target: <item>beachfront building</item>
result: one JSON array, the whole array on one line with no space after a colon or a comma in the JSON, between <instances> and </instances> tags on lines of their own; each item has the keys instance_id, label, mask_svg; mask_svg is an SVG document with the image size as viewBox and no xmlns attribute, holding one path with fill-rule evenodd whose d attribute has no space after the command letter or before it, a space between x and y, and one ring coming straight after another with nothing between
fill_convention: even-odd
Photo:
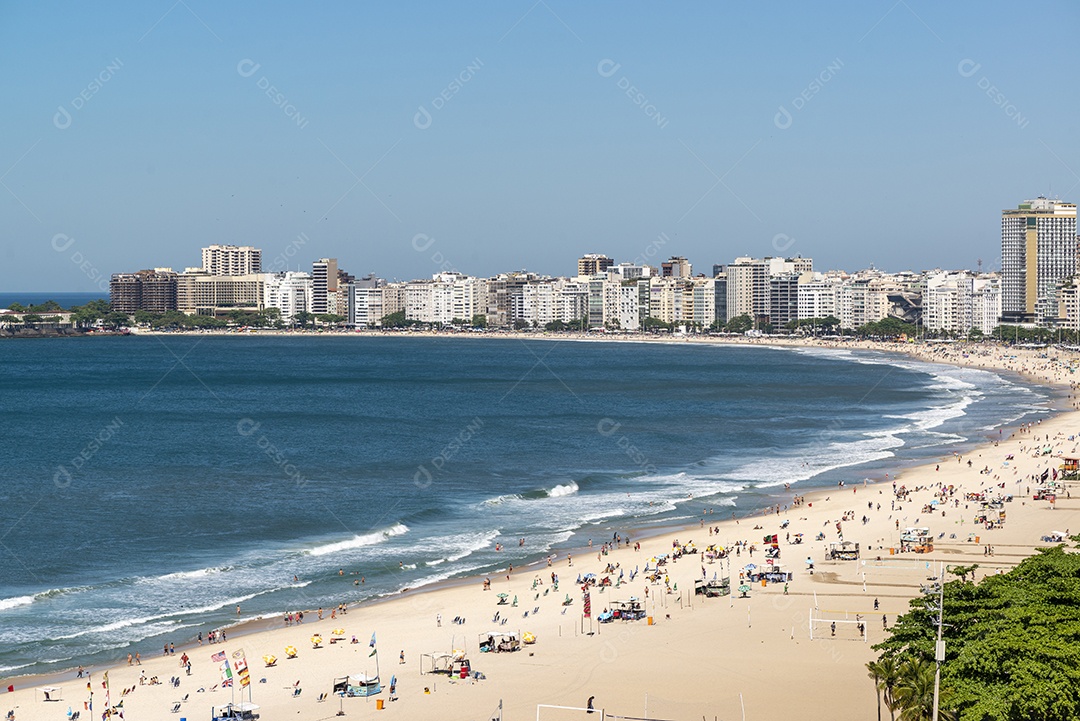
<instances>
[{"instance_id":1,"label":"beachfront building","mask_svg":"<svg viewBox=\"0 0 1080 721\"><path fill-rule=\"evenodd\" d=\"M838 317L838 303L839 289L847 276L837 271L831 271L827 274L813 273L801 275L797 288L797 318L801 320L815 318Z\"/></svg>"},{"instance_id":2,"label":"beachfront building","mask_svg":"<svg viewBox=\"0 0 1080 721\"><path fill-rule=\"evenodd\" d=\"M370 328L381 327L381 319L385 316L383 300L384 281L373 274L355 280L348 287L349 296L348 311L348 324L358 328Z\"/></svg>"},{"instance_id":3,"label":"beachfront building","mask_svg":"<svg viewBox=\"0 0 1080 721\"><path fill-rule=\"evenodd\" d=\"M313 289L311 313L322 314L337 313L337 305L336 298L338 291L338 266L336 258L322 258L313 263L311 276Z\"/></svg>"},{"instance_id":4,"label":"beachfront building","mask_svg":"<svg viewBox=\"0 0 1080 721\"><path fill-rule=\"evenodd\" d=\"M142 270L135 273L124 273L112 274L110 282L110 306L113 311L126 313L130 315L138 311L146 311L154 313L163 313L177 310L177 274L169 268L157 268L150 270Z\"/></svg>"},{"instance_id":5,"label":"beachfront building","mask_svg":"<svg viewBox=\"0 0 1080 721\"><path fill-rule=\"evenodd\" d=\"M693 278L689 285L691 306L688 320L692 321L695 326L703 330L708 329L716 320L716 278Z\"/></svg>"},{"instance_id":6,"label":"beachfront building","mask_svg":"<svg viewBox=\"0 0 1080 721\"><path fill-rule=\"evenodd\" d=\"M533 327L542 327L558 319L559 314L561 287L561 282L555 279L543 279L528 283L522 287L521 320Z\"/></svg>"},{"instance_id":7,"label":"beachfront building","mask_svg":"<svg viewBox=\"0 0 1080 721\"><path fill-rule=\"evenodd\" d=\"M1002 210L1001 231L1002 265L1001 279L1002 291L1002 322L1047 324L1055 322L1059 311L1057 289L1064 281L1076 274L1077 264L1076 204L1041 197L1023 202L1015 209Z\"/></svg>"},{"instance_id":8,"label":"beachfront building","mask_svg":"<svg viewBox=\"0 0 1080 721\"><path fill-rule=\"evenodd\" d=\"M292 324L299 313L310 313L312 308L313 286L312 277L308 273L296 271L287 271L283 272L264 274L264 304L266 308L275 308L279 310L282 321L286 324Z\"/></svg>"},{"instance_id":9,"label":"beachfront building","mask_svg":"<svg viewBox=\"0 0 1080 721\"><path fill-rule=\"evenodd\" d=\"M238 276L255 274L261 272L261 260L262 250L251 246L219 245L215 244L202 248L201 254L202 260L202 269L210 275Z\"/></svg>"},{"instance_id":10,"label":"beachfront building","mask_svg":"<svg viewBox=\"0 0 1080 721\"><path fill-rule=\"evenodd\" d=\"M717 266L714 266L714 323L718 325L725 324L730 318L727 309L727 272L723 270L724 266L718 266L721 270L717 271Z\"/></svg>"},{"instance_id":11,"label":"beachfront building","mask_svg":"<svg viewBox=\"0 0 1080 721\"><path fill-rule=\"evenodd\" d=\"M756 325L770 323L777 325L772 319L773 278L784 276L798 276L812 272L812 259L799 256L792 258L770 257L759 258L739 257L724 267L727 278L727 318L749 315ZM798 316L797 305L792 315L792 308L777 309L781 316L790 320ZM797 304L797 288L789 288L794 293Z\"/></svg>"},{"instance_id":12,"label":"beachfront building","mask_svg":"<svg viewBox=\"0 0 1080 721\"><path fill-rule=\"evenodd\" d=\"M614 265L614 260L604 254L585 254L577 261L577 276L591 276L606 273L608 269Z\"/></svg>"},{"instance_id":13,"label":"beachfront building","mask_svg":"<svg viewBox=\"0 0 1080 721\"><path fill-rule=\"evenodd\" d=\"M189 269L176 276L177 300L177 310L188 315L201 315L224 317L232 311L238 309L247 312L256 312L264 309L265 275L260 273L241 275L215 275L208 273L203 269Z\"/></svg>"}]
</instances>

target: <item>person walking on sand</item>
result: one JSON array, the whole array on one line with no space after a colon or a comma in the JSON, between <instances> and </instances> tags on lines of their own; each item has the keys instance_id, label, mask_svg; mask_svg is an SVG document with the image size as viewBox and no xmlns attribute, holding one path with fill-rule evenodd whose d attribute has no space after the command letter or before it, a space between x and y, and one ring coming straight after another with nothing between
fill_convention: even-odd
<instances>
[{"instance_id":1,"label":"person walking on sand","mask_svg":"<svg viewBox=\"0 0 1080 721\"><path fill-rule=\"evenodd\" d=\"M437 627L441 627L441 619L442 621L441 613L438 613L436 619L437 623Z\"/></svg>"}]
</instances>

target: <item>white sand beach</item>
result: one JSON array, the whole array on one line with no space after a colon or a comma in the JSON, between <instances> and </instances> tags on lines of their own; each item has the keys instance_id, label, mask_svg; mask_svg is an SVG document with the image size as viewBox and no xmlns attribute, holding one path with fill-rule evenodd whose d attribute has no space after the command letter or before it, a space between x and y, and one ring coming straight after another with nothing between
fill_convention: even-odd
<instances>
[{"instance_id":1,"label":"white sand beach","mask_svg":"<svg viewBox=\"0 0 1080 721\"><path fill-rule=\"evenodd\" d=\"M1079 452L1080 414L1068 409L1025 430L1002 428L998 441L870 483L859 482L805 494L805 502L776 512L732 520L729 508L704 516L698 525L624 544L602 555L598 546L545 562L491 576L491 590L483 590L480 577L432 590L404 593L390 601L350 607L347 615L317 621L310 611L301 626L285 627L280 617L258 621L223 644L178 648L175 656L144 658L138 668L123 661L109 669L109 695L129 719L209 719L211 707L229 703L234 691L221 688L215 653L243 650L251 670L251 697L263 719L326 719L338 714L389 719L495 719L525 720L537 718L537 704L583 707L589 698L608 714L655 719L814 718L861 721L873 715L877 696L863 665L876 655L870 647L884 638L882 615L891 624L940 564L979 564L977 579L1008 568L1032 553L1049 531L1080 531L1080 499L1032 500L1029 479ZM979 346L846 344L842 347L900 351L921 359L1022 373L1033 382L1072 386L1075 354ZM694 596L694 580L724 574L729 564L690 553L661 567L659 581L646 581L647 560L690 542L701 552L714 543L730 548L739 540L755 546L729 556L733 588L745 564L765 565L765 535L778 534L781 566L793 573L790 583L752 584L745 598ZM52 684L62 690L61 701L43 701L40 678L6 679L16 691L0 694L0 710L20 721L57 721L78 710L82 719L100 718L105 708L104 668L92 668L93 714L86 708L88 682L71 672ZM340 698L331 694L334 678L377 670L368 644L374 632L384 691L373 698ZM480 679L421 674L421 655L463 649ZM965 500L965 493L1012 494L1002 527L990 529L974 521L979 503ZM535 633L536 642L512 653L480 653L478 641L490 631ZM598 624L596 614L631 595L643 600L651 619ZM624 571L620 587L591 588L592 618L583 620L579 573L616 579ZM928 527L934 544L930 553L899 552L901 528ZM838 541L837 522L845 540L860 544L858 561L826 560L828 545ZM180 686L139 684L141 673L164 681L178 675ZM540 719L581 718L581 712L545 710ZM937 493L951 485L954 492L929 511ZM810 638L809 616L813 611L824 620ZM190 677L179 666L182 651L192 658ZM905 500L895 500L894 483L911 491ZM866 625L866 642L853 622L858 614ZM391 675L397 678L396 700L388 700ZM318 632L325 641L316 649L309 639ZM335 628L344 630L342 641L330 643ZM276 665L266 668L262 656L276 655ZM289 645L299 650L296 659L285 658ZM497 604L500 592L518 603ZM840 621L833 637L828 619Z\"/></svg>"}]
</instances>

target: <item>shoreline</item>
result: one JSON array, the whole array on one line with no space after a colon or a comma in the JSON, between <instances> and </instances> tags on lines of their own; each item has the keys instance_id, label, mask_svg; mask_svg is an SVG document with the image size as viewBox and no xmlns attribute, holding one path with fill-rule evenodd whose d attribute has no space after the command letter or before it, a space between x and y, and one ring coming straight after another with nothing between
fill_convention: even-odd
<instances>
[{"instance_id":1,"label":"shoreline","mask_svg":"<svg viewBox=\"0 0 1080 721\"><path fill-rule=\"evenodd\" d=\"M399 609L403 606L431 608L440 599L448 595L475 593L481 577L471 574L467 576L441 581L417 589L385 595L379 598L369 599L349 606L349 613L365 615L384 613L395 615L385 609ZM228 646L232 647L237 639L242 639L246 644L257 643L268 635L296 632L283 626L280 614L274 616L248 620L233 628ZM641 529L631 529L633 540L641 542L645 546L656 546L658 541L672 537L682 537L686 534L698 535L694 532L701 527L696 524L660 524L646 532ZM1020 369L998 367L991 363L966 363L954 357L951 364L966 367L980 367L1003 373L1018 373L1029 382L1050 385L1063 390L1068 389L1070 384L1064 376L1057 378L1055 383L1045 367L1041 375L1036 369L1024 374ZM5 677L4 686L13 683L26 688L43 684L70 683L74 669L52 673ZM759 521L763 523L774 515L759 510L732 520L721 518L717 520L709 519L710 526L717 524L730 534L736 528L746 538L746 532L750 531L751 543L755 539L754 532L761 529L750 529L746 526L741 526L740 521ZM799 493L795 488L791 491L805 498L808 506L816 510L823 505L828 505L832 496L840 495L837 490L825 487ZM1039 425L1056 426L1075 421L1077 417L1075 409L1066 407L1051 407L1047 418L1041 419ZM923 354L913 353L907 348L883 348L877 345L858 349L888 352L900 352L923 362L950 363L936 352L929 358ZM890 477L890 481L903 483L907 479L925 474L934 463L920 463L913 461L913 467L904 469ZM982 442L974 442L966 453L980 456L996 452L997 446L989 438ZM545 562L542 556L514 573L518 578L541 571ZM585 557L590 549L559 549L559 566L568 553L577 557ZM879 495L884 495L885 485L880 480L870 483L865 482L861 487L868 493L879 489ZM320 622L312 621L307 624L309 628L323 627L328 628L334 623L346 624L350 619L331 621L327 618ZM804 506L784 510L783 516L789 521L793 511L804 513ZM99 667L100 669L120 672L127 667L120 663L116 665ZM201 646L194 644L182 646L181 652L193 653L192 649L199 650ZM1013 443L1016 439L1016 433L1004 436L1000 442ZM160 660L160 656L146 659L147 665ZM625 554L629 549L619 549L611 554ZM8 705L11 694L6 694L3 703ZM784 492L780 485L776 494L769 494L779 496ZM1025 359L1036 363L1039 359L1030 357ZM856 484L852 493L857 493L860 487ZM500 586L506 582L499 580L495 585ZM824 346L829 347L851 348L848 346ZM756 342L744 345L763 345ZM598 338L594 340L611 340L608 338ZM1061 401L1063 396L1052 400ZM911 597L909 592L902 597ZM681 606L682 595L678 598Z\"/></svg>"}]
</instances>

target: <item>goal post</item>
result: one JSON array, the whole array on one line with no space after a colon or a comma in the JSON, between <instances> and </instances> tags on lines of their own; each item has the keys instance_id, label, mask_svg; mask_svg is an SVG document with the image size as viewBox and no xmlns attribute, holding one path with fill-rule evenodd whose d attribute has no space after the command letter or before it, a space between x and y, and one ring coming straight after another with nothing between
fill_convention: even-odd
<instances>
[{"instance_id":1,"label":"goal post","mask_svg":"<svg viewBox=\"0 0 1080 721\"><path fill-rule=\"evenodd\" d=\"M568 721L572 720L579 721L605 721L606 717L604 709L600 708L594 709L583 707L574 707L544 704L537 704L536 721Z\"/></svg>"},{"instance_id":2,"label":"goal post","mask_svg":"<svg viewBox=\"0 0 1080 721\"><path fill-rule=\"evenodd\" d=\"M853 619L845 612L840 616L832 612L811 608L809 616L809 634L811 640L831 638L843 640L860 640L868 643L866 621L857 613Z\"/></svg>"}]
</instances>

